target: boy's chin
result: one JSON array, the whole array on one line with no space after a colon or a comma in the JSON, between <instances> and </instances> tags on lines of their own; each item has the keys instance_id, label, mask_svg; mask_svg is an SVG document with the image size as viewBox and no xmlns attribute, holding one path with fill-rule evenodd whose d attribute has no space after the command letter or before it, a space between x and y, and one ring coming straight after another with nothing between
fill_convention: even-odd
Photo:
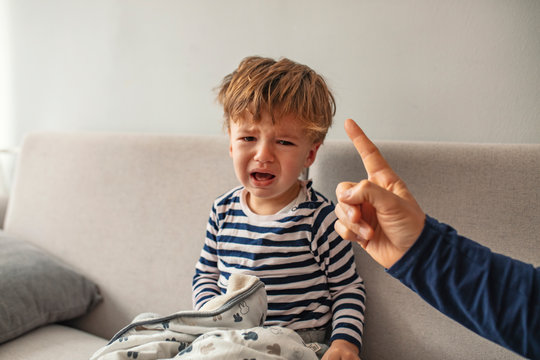
<instances>
[{"instance_id":1,"label":"boy's chin","mask_svg":"<svg viewBox=\"0 0 540 360\"><path fill-rule=\"evenodd\" d=\"M276 188L276 186L271 186L275 184L271 184L270 186L255 186L251 183L249 186L245 187L252 197L253 196L261 200L281 202L285 199L291 201L295 199L298 194L299 187L292 186L287 188L286 190Z\"/></svg>"}]
</instances>

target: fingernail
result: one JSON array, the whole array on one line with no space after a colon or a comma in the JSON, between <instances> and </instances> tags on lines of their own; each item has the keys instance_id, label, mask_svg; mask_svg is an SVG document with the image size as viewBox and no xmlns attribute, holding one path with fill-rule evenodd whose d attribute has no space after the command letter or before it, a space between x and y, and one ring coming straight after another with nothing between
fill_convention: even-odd
<instances>
[{"instance_id":1,"label":"fingernail","mask_svg":"<svg viewBox=\"0 0 540 360\"><path fill-rule=\"evenodd\" d=\"M349 219L349 220L353 221L354 216L354 212L353 209L348 209L347 211L347 215Z\"/></svg>"}]
</instances>

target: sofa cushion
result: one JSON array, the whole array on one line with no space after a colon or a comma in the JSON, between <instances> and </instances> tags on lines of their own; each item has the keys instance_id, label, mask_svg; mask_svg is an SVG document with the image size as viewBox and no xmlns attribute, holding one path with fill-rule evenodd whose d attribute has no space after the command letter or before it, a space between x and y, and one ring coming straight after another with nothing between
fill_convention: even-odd
<instances>
[{"instance_id":1,"label":"sofa cushion","mask_svg":"<svg viewBox=\"0 0 540 360\"><path fill-rule=\"evenodd\" d=\"M18 338L3 344L0 347L0 359L19 360L88 360L94 352L107 344L107 340L71 327L56 324L52 324L38 328Z\"/></svg>"},{"instance_id":2,"label":"sofa cushion","mask_svg":"<svg viewBox=\"0 0 540 360\"><path fill-rule=\"evenodd\" d=\"M0 232L0 295L0 344L40 326L50 323L72 319L86 313L101 300L97 286L92 282L36 247L22 240L7 236L4 232Z\"/></svg>"}]
</instances>

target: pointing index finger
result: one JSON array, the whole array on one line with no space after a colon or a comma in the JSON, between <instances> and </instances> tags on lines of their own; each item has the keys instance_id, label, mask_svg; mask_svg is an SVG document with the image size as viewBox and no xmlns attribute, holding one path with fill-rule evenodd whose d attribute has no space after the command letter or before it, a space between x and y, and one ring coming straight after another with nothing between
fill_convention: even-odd
<instances>
[{"instance_id":1,"label":"pointing index finger","mask_svg":"<svg viewBox=\"0 0 540 360\"><path fill-rule=\"evenodd\" d=\"M378 180L379 185L384 186L389 183L396 182L398 178L389 165L383 157L378 149L357 124L351 119L347 119L345 122L345 130L361 157L369 179L373 179Z\"/></svg>"}]
</instances>

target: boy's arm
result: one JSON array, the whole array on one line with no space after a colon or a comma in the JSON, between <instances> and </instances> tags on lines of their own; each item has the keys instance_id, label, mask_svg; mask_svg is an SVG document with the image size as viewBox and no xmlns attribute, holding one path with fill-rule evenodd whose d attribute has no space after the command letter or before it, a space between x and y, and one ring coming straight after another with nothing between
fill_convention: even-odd
<instances>
[{"instance_id":1,"label":"boy's arm","mask_svg":"<svg viewBox=\"0 0 540 360\"><path fill-rule=\"evenodd\" d=\"M353 251L351 243L342 239L334 230L334 225L336 217L333 211L333 206L329 205L321 210L318 217L324 217L324 221L316 221L321 225L316 233L315 243L317 246L316 253L328 279L328 283L332 299L333 327L331 338L332 343L339 339L354 345L359 351L361 347L361 341L363 330L365 302L365 289L363 281L357 274Z\"/></svg>"},{"instance_id":2,"label":"boy's arm","mask_svg":"<svg viewBox=\"0 0 540 360\"><path fill-rule=\"evenodd\" d=\"M208 222L204 246L199 259L196 265L195 273L192 284L192 297L193 305L196 310L200 309L205 303L214 297L222 293L218 285L219 274L219 270L217 266L218 259L217 252L217 231L216 212L213 206Z\"/></svg>"}]
</instances>

